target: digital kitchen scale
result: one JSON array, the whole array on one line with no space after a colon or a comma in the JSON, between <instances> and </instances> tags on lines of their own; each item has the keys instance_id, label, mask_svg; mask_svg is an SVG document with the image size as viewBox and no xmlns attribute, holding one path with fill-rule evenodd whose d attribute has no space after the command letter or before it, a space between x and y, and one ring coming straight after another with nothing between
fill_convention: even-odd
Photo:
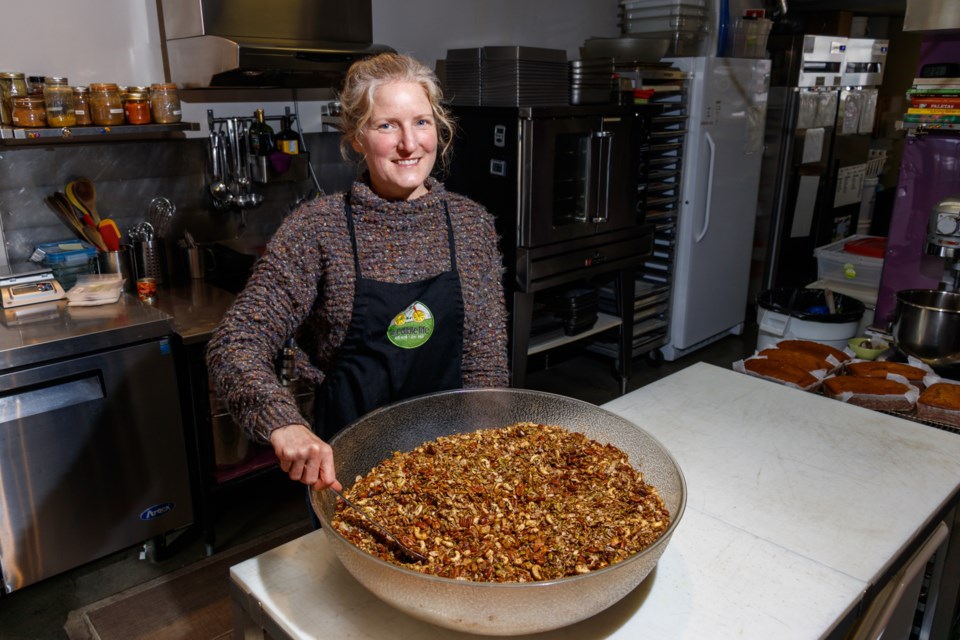
<instances>
[{"instance_id":1,"label":"digital kitchen scale","mask_svg":"<svg viewBox=\"0 0 960 640\"><path fill-rule=\"evenodd\" d=\"M65 297L65 291L53 275L51 268L31 264L30 265L0 266L0 304L4 309L8 309L41 302L47 302L61 299Z\"/></svg>"}]
</instances>

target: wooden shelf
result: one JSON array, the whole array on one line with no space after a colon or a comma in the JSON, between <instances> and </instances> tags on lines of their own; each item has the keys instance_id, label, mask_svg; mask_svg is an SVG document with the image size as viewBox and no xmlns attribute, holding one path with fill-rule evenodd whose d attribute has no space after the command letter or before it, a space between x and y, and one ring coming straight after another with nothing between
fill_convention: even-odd
<instances>
[{"instance_id":1,"label":"wooden shelf","mask_svg":"<svg viewBox=\"0 0 960 640\"><path fill-rule=\"evenodd\" d=\"M181 122L172 124L155 124L104 126L91 126L31 128L16 128L4 126L0 127L0 143L7 145L26 144L52 144L76 142L92 142L120 140L166 138L179 136L185 131L199 131L199 123Z\"/></svg>"}]
</instances>

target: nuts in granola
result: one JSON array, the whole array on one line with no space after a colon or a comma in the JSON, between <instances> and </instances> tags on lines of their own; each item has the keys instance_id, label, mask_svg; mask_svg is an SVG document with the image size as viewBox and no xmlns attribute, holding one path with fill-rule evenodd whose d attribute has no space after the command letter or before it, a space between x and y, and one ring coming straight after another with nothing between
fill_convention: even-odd
<instances>
[{"instance_id":1,"label":"nuts in granola","mask_svg":"<svg viewBox=\"0 0 960 640\"><path fill-rule=\"evenodd\" d=\"M366 525L362 517L338 502L332 525L357 547L386 561L430 575L483 582L522 582L551 580L596 570L624 560L648 547L662 535L669 525L670 515L656 488L644 482L642 473L631 465L626 454L612 445L600 443L559 426L524 422L505 427L441 437L406 453L396 452L343 493L407 545L428 558L428 562L409 562L391 543Z\"/></svg>"}]
</instances>

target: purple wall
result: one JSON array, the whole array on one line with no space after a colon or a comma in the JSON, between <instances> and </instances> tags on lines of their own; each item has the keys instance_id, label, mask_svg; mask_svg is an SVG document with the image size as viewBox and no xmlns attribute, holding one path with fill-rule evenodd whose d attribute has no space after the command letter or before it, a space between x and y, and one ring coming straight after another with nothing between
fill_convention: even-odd
<instances>
[{"instance_id":1,"label":"purple wall","mask_svg":"<svg viewBox=\"0 0 960 640\"><path fill-rule=\"evenodd\" d=\"M874 326L885 330L893 320L896 309L896 293L901 290L915 288L937 288L947 264L943 259L925 254L927 226L932 208L945 197L960 195L960 133L940 133L906 137L888 235L887 247L878 295ZM917 73L924 64L960 61L960 34L924 34L921 44Z\"/></svg>"},{"instance_id":2,"label":"purple wall","mask_svg":"<svg viewBox=\"0 0 960 640\"><path fill-rule=\"evenodd\" d=\"M960 195L960 135L932 133L926 135L908 136L905 143L889 231L875 314L874 325L883 329L892 321L896 306L896 293L904 289L937 287L947 265L943 259L925 254L927 226L933 207L945 197Z\"/></svg>"},{"instance_id":3,"label":"purple wall","mask_svg":"<svg viewBox=\"0 0 960 640\"><path fill-rule=\"evenodd\" d=\"M960 35L953 33L947 34L930 34L924 35L921 45L919 63L917 71L925 64L948 62L960 62Z\"/></svg>"}]
</instances>

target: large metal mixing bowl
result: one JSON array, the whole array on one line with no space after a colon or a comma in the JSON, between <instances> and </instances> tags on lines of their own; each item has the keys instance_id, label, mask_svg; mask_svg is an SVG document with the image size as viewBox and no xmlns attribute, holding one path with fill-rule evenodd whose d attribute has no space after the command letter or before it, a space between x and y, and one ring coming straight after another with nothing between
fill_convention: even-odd
<instances>
[{"instance_id":1,"label":"large metal mixing bowl","mask_svg":"<svg viewBox=\"0 0 960 640\"><path fill-rule=\"evenodd\" d=\"M896 309L892 331L893 340L897 348L907 355L912 356L936 368L950 369L960 366L960 294L956 293L929 289L913 289L898 292Z\"/></svg>"},{"instance_id":2,"label":"large metal mixing bowl","mask_svg":"<svg viewBox=\"0 0 960 640\"><path fill-rule=\"evenodd\" d=\"M346 486L397 451L408 451L439 436L505 426L522 421L555 424L582 433L595 440L617 446L628 454L631 462L643 472L645 481L657 487L671 515L671 525L652 546L624 561L590 573L549 581L525 583L487 583L455 580L426 575L383 561L357 548L331 527L336 498L329 491L311 492L311 502L340 561L355 578L382 600L414 617L448 628L484 635L514 635L541 632L566 626L592 616L617 602L644 580L662 555L683 514L686 500L685 480L675 460L656 439L631 422L588 403L553 394L517 389L481 389L441 392L408 400L368 413L332 439L338 478Z\"/></svg>"}]
</instances>

